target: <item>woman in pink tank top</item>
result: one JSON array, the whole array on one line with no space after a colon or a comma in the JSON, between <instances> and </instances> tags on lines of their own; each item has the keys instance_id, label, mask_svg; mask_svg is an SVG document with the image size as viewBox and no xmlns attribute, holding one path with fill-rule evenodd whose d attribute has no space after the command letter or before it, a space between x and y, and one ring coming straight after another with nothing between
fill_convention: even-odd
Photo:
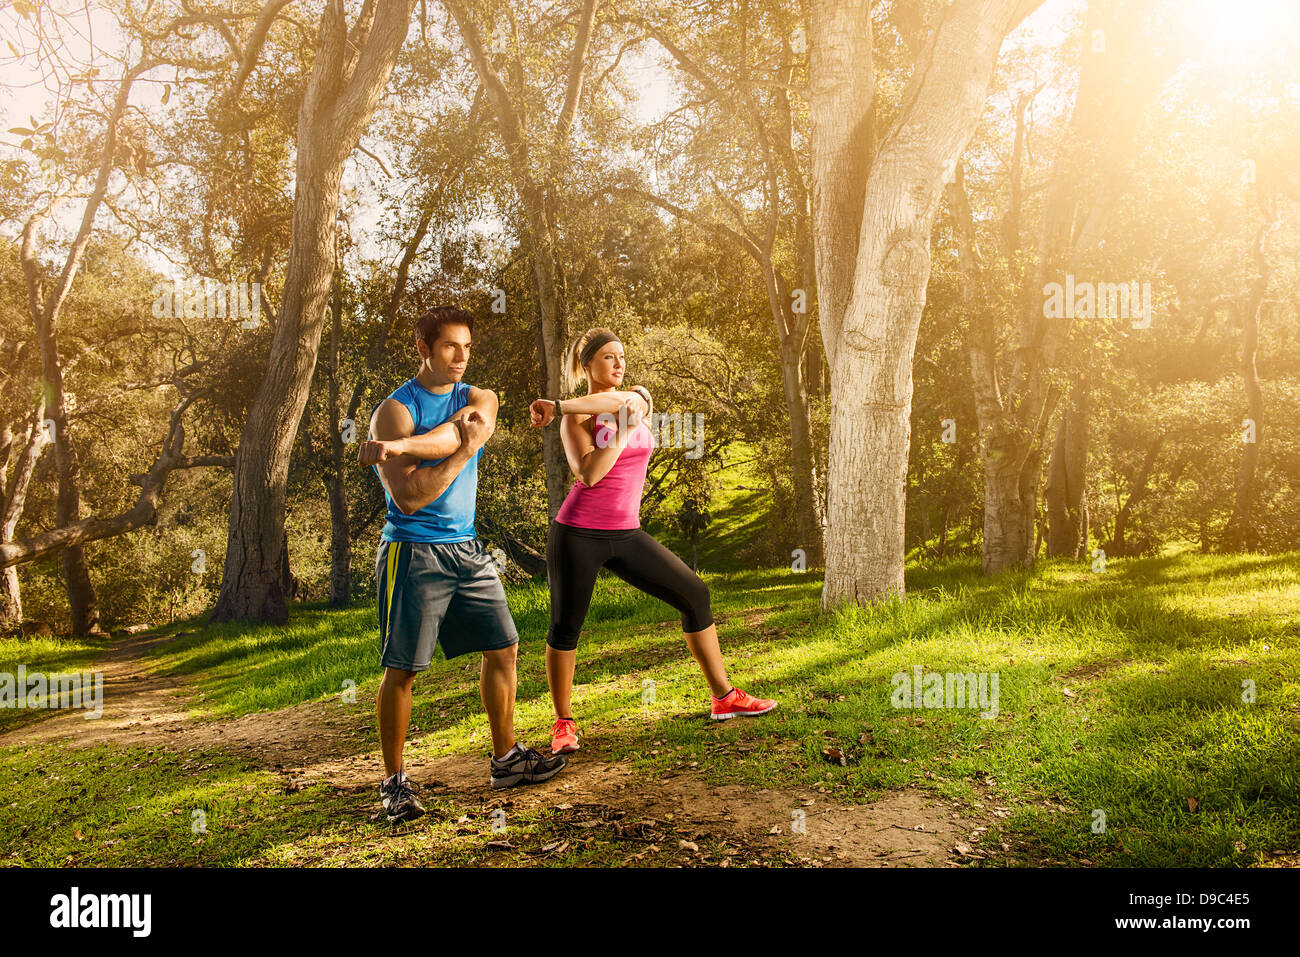
<instances>
[{"instance_id":1,"label":"woman in pink tank top","mask_svg":"<svg viewBox=\"0 0 1300 957\"><path fill-rule=\"evenodd\" d=\"M712 693L711 716L716 720L765 714L777 706L773 700L755 698L730 684L720 653L707 586L687 565L640 527L640 504L654 440L647 422L651 414L651 396L643 387L620 392L626 370L623 345L609 329L597 328L586 331L569 348L564 371L566 390L572 392L585 380L588 384L588 395L573 399L535 401L530 408L532 425L543 428L558 416L565 454L575 481L548 532L547 561L551 601L551 619L546 652L547 676L556 715L552 744L554 754L579 750L577 731L570 709L578 640L600 568L604 568L646 593L665 601L680 612L685 639Z\"/></svg>"}]
</instances>

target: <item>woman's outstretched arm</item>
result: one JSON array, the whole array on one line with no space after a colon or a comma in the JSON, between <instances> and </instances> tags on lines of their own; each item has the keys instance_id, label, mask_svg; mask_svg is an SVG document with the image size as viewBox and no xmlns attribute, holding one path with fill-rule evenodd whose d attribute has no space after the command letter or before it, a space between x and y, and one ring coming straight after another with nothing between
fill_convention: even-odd
<instances>
[{"instance_id":1,"label":"woman's outstretched arm","mask_svg":"<svg viewBox=\"0 0 1300 957\"><path fill-rule=\"evenodd\" d=\"M562 407L565 415L582 415L617 414L625 407L639 412L642 417L648 416L650 411L649 403L639 392L630 390L601 392L562 401ZM536 427L545 427L555 418L555 401L547 399L537 399L530 405L530 423Z\"/></svg>"}]
</instances>

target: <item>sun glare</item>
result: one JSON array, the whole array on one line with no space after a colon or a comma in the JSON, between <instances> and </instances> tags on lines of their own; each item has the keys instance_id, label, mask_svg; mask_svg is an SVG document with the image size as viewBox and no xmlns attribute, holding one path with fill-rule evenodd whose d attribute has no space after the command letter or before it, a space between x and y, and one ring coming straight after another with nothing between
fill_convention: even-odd
<instances>
[{"instance_id":1,"label":"sun glare","mask_svg":"<svg viewBox=\"0 0 1300 957\"><path fill-rule=\"evenodd\" d=\"M1209 54L1240 61L1247 61L1264 55L1280 43L1293 39L1300 24L1297 0L1188 0L1186 8L1189 25L1199 48Z\"/></svg>"}]
</instances>

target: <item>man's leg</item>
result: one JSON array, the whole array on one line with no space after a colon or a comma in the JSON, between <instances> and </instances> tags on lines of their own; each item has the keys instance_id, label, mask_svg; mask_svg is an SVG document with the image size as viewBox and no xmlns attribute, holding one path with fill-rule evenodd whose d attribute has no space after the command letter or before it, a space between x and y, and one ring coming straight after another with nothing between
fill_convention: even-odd
<instances>
[{"instance_id":1,"label":"man's leg","mask_svg":"<svg viewBox=\"0 0 1300 957\"><path fill-rule=\"evenodd\" d=\"M377 699L380 740L387 778L403 770L403 751L410 720L413 681L417 673L389 667L385 671L379 687Z\"/></svg>"},{"instance_id":2,"label":"man's leg","mask_svg":"<svg viewBox=\"0 0 1300 957\"><path fill-rule=\"evenodd\" d=\"M482 652L480 687L481 699L488 717L491 733L494 757L503 758L515 745L513 722L517 678L516 673L517 645Z\"/></svg>"},{"instance_id":3,"label":"man's leg","mask_svg":"<svg viewBox=\"0 0 1300 957\"><path fill-rule=\"evenodd\" d=\"M566 765L563 757L548 758L516 741L513 724L517 681L516 670L518 636L499 575L490 557L480 542L450 543L446 549L456 551L460 574L457 589L441 625L439 639L448 660L470 652L480 652L480 695L490 726L492 741L489 784L494 789L549 780Z\"/></svg>"}]
</instances>

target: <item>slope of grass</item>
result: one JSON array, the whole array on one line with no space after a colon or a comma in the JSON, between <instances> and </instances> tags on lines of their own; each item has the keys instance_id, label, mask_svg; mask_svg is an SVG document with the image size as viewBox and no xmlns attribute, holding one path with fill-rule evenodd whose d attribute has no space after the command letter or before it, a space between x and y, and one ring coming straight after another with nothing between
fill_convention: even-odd
<instances>
[{"instance_id":1,"label":"slope of grass","mask_svg":"<svg viewBox=\"0 0 1300 957\"><path fill-rule=\"evenodd\" d=\"M744 443L733 443L721 451L722 465L713 475L715 487L709 508L710 518L706 528L697 538L697 558L699 569L717 572L745 570L765 563L762 556L771 554L772 549L766 540L776 516L773 494L766 478L756 466L754 448ZM647 524L647 529L690 564L691 550L686 536L673 527L671 519L680 506L680 496L670 496L663 504L657 520Z\"/></svg>"},{"instance_id":2,"label":"slope of grass","mask_svg":"<svg viewBox=\"0 0 1300 957\"><path fill-rule=\"evenodd\" d=\"M109 638L86 638L39 637L35 638L0 638L0 675L7 676L14 682L15 694L23 693L16 686L20 666L24 666L29 676L34 672L40 672L49 680L61 675L82 674L92 670L94 662L110 643ZM0 731L12 729L40 719L46 713L40 708L0 707Z\"/></svg>"},{"instance_id":3,"label":"slope of grass","mask_svg":"<svg viewBox=\"0 0 1300 957\"><path fill-rule=\"evenodd\" d=\"M670 608L602 576L580 647L574 710L584 734L600 738L602 759L627 764L642 781L685 767L713 782L818 788L839 802L869 801L889 788L918 787L983 807L993 818L983 846L1012 848L993 857L1012 861L1160 866L1230 866L1261 862L1300 843L1300 556L1182 556L1112 561L1101 575L1078 563L1049 562L1035 572L985 578L974 561L910 569L908 600L819 616L819 576L767 569L708 576L726 659L736 685L781 699L781 708L758 722L707 722L707 695ZM184 789L194 770L155 755L146 777L126 775L137 754L87 756L46 747L32 754L7 753L0 768L3 793L20 794L35 767L54 766L68 783L67 825L54 828L39 854L28 848L35 813L20 802L0 815L0 845L19 847L21 861L152 862L178 859L215 862L357 859L348 844L360 825L336 821L338 795L301 807L296 795L274 795L264 841L205 858L189 829L153 831L148 814L126 814L85 779L118 773L133 788ZM222 625L179 639L157 650L157 668L186 676L204 692L203 717L226 717L335 695L353 679L368 744L377 745L369 704L379 677L376 614L370 606L336 611L302 607L287 628ZM477 660L471 657L436 663L417 683L411 757L486 752L486 723L477 698ZM522 635L516 724L523 741L544 744L552 720L542 663L548 596L541 583L510 587L508 595ZM892 680L916 669L998 675L997 717L969 708L896 708ZM268 788L266 773L229 765L216 753L203 756L203 793L217 802ZM449 821L437 818L419 860L480 860L487 840L444 831ZM93 810L119 842L90 852L67 828ZM513 841L554 836L554 820L540 814ZM597 848L581 847L569 864L604 860ZM827 748L839 749L846 764L827 761Z\"/></svg>"}]
</instances>

